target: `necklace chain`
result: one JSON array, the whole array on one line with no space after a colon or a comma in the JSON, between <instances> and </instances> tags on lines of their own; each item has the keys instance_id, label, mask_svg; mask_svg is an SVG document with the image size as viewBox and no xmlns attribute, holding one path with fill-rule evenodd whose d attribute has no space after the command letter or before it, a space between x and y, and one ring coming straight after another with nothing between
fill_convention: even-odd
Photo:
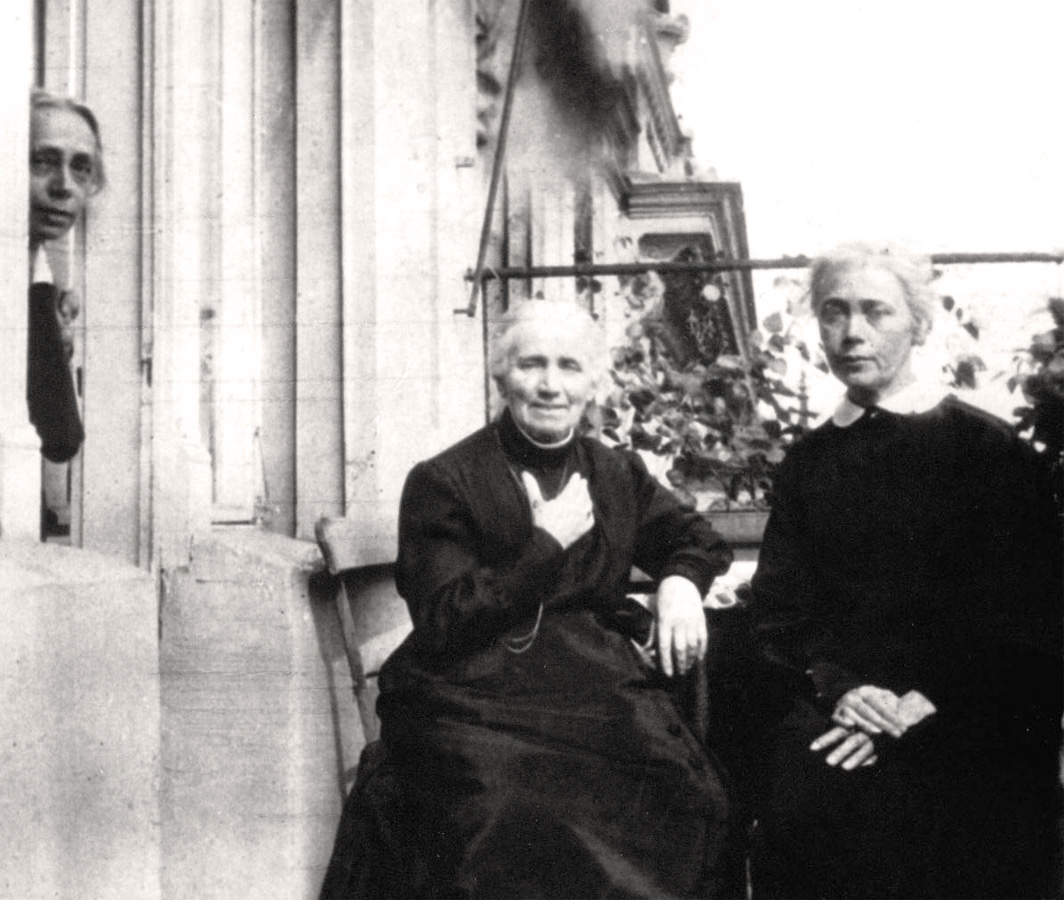
<instances>
[{"instance_id":1,"label":"necklace chain","mask_svg":"<svg viewBox=\"0 0 1064 900\"><path fill-rule=\"evenodd\" d=\"M542 620L544 607L542 600L538 607L536 618L531 631L521 637L507 638L504 642L507 650L513 654L518 655L527 652L533 645L538 635ZM524 483L517 470L507 461L508 468L512 476L531 507L531 501ZM569 459L567 458L563 467L561 478L553 495L555 498L564 487L569 473ZM534 479L536 474L529 472Z\"/></svg>"}]
</instances>

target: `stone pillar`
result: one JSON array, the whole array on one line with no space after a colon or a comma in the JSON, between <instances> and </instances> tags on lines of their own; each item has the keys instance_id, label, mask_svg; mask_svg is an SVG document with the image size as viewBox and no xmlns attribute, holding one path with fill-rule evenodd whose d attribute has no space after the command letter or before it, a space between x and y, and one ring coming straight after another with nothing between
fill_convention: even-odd
<instances>
[{"instance_id":1,"label":"stone pillar","mask_svg":"<svg viewBox=\"0 0 1064 900\"><path fill-rule=\"evenodd\" d=\"M297 4L259 4L255 59L258 89L255 100L257 209L256 216L260 299L262 314L262 377L259 385L262 421L259 443L263 474L264 508L260 510L265 527L282 534L295 534L296 461L296 338L292 326L296 313L296 196L291 187L295 171L296 133L296 77L293 32Z\"/></svg>"},{"instance_id":2,"label":"stone pillar","mask_svg":"<svg viewBox=\"0 0 1064 900\"><path fill-rule=\"evenodd\" d=\"M167 570L187 563L193 536L209 531L212 499L210 458L201 438L200 407L200 313L206 293L213 289L214 205L210 172L215 160L217 111L212 92L214 38L217 34L216 5L208 0L159 0L152 8L150 39L146 51L152 54L148 114L151 122L150 215L154 222L151 281L153 300L153 390L152 465L153 539L158 563Z\"/></svg>"},{"instance_id":3,"label":"stone pillar","mask_svg":"<svg viewBox=\"0 0 1064 900\"><path fill-rule=\"evenodd\" d=\"M3 852L0 856L0 899L74 898L159 900L159 809L160 697L157 608L153 581L148 574L120 561L85 550L37 542L0 541L0 708L0 730L5 736L0 754L4 783L0 794Z\"/></svg>"},{"instance_id":4,"label":"stone pillar","mask_svg":"<svg viewBox=\"0 0 1064 900\"><path fill-rule=\"evenodd\" d=\"M345 515L358 521L382 562L394 558L397 509L402 482L411 467L484 423L481 320L453 313L468 303L469 285L462 276L475 262L484 193L476 153L475 45L472 8L460 0L425 4L416 0L376 1L343 6L341 142L343 175L342 243L343 253Z\"/></svg>"},{"instance_id":5,"label":"stone pillar","mask_svg":"<svg viewBox=\"0 0 1064 900\"><path fill-rule=\"evenodd\" d=\"M151 379L151 226L142 192L146 149L142 76L151 59L145 52L141 0L84 0L84 95L100 123L109 186L89 203L85 233L82 320L84 328L84 379L83 396L86 439L80 458L81 509L74 543L146 567L150 558L148 480Z\"/></svg>"},{"instance_id":6,"label":"stone pillar","mask_svg":"<svg viewBox=\"0 0 1064 900\"><path fill-rule=\"evenodd\" d=\"M213 355L212 452L214 471L213 489L216 521L250 521L257 501L264 496L254 440L261 421L258 398L261 378L261 281L257 253L257 216L255 92L255 3L251 0L228 0L219 6L221 59L217 62L220 100L218 171L213 174L218 181L219 221L215 268L217 283L212 348Z\"/></svg>"},{"instance_id":7,"label":"stone pillar","mask_svg":"<svg viewBox=\"0 0 1064 900\"><path fill-rule=\"evenodd\" d=\"M321 567L320 553L312 544L249 528L227 529L194 544L192 563L168 581L160 622L164 640L160 655L162 686L162 884L165 898L207 900L312 900L317 897L332 847L350 768L357 764L362 736L335 606L330 595L311 593L311 578Z\"/></svg>"},{"instance_id":8,"label":"stone pillar","mask_svg":"<svg viewBox=\"0 0 1064 900\"><path fill-rule=\"evenodd\" d=\"M27 158L29 118L29 90L32 84L33 0L10 0L0 12L0 45L8 80L0 96L0 127L6 158L19 163L0 167L0 266L5 275L0 284L0 538L38 538L40 509L40 469L39 441L29 423L26 396L28 256L27 204L28 184Z\"/></svg>"},{"instance_id":9,"label":"stone pillar","mask_svg":"<svg viewBox=\"0 0 1064 900\"><path fill-rule=\"evenodd\" d=\"M340 69L345 63L341 58L340 20L350 6L359 9L371 3L339 4L331 0L307 0L296 5L295 33L297 126L296 130L297 256L296 281L296 536L311 539L315 520L322 514L337 515L343 508L344 441L342 420L341 317L341 150ZM371 61L355 56L362 78L371 81L374 76ZM372 230L344 238L365 245L373 242Z\"/></svg>"}]
</instances>

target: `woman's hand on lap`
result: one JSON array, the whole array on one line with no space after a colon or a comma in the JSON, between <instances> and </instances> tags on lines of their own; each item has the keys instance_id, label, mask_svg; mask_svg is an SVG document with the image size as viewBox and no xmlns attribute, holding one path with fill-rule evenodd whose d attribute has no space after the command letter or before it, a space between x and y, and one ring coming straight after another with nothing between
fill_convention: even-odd
<instances>
[{"instance_id":1,"label":"woman's hand on lap","mask_svg":"<svg viewBox=\"0 0 1064 900\"><path fill-rule=\"evenodd\" d=\"M849 771L859 767L867 767L875 764L877 760L875 747L871 737L862 731L838 725L814 740L809 749L815 753L833 747L824 759L829 766L839 766L843 769Z\"/></svg>"},{"instance_id":2,"label":"woman's hand on lap","mask_svg":"<svg viewBox=\"0 0 1064 900\"><path fill-rule=\"evenodd\" d=\"M847 692L837 702L832 718L836 724L848 728L855 728L869 735L876 735L884 732L895 738L900 738L908 726L899 709L899 698L893 691L871 685L862 685Z\"/></svg>"}]
</instances>

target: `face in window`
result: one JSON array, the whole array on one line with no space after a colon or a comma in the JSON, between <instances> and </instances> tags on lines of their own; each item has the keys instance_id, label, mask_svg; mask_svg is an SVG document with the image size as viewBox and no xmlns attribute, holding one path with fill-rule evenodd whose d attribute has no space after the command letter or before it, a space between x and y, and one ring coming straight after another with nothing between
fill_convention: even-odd
<instances>
[{"instance_id":1,"label":"face in window","mask_svg":"<svg viewBox=\"0 0 1064 900\"><path fill-rule=\"evenodd\" d=\"M577 425L594 392L595 376L591 370L589 353L581 331L564 322L532 321L515 326L508 368L498 380L499 389L519 427L529 436L542 443L552 443L565 439Z\"/></svg>"},{"instance_id":2,"label":"face in window","mask_svg":"<svg viewBox=\"0 0 1064 900\"><path fill-rule=\"evenodd\" d=\"M817 305L817 316L821 337L832 373L847 386L850 399L862 405L873 403L905 386L913 378L910 361L913 346L923 343L927 330L925 324L912 314L903 285L893 273L877 268L860 267L839 271L826 286L823 300Z\"/></svg>"},{"instance_id":3,"label":"face in window","mask_svg":"<svg viewBox=\"0 0 1064 900\"><path fill-rule=\"evenodd\" d=\"M83 212L87 200L95 185L96 139L88 123L74 111L65 108L41 107L34 110L31 123L30 168L30 210L29 225L31 245L61 237L68 232Z\"/></svg>"}]
</instances>

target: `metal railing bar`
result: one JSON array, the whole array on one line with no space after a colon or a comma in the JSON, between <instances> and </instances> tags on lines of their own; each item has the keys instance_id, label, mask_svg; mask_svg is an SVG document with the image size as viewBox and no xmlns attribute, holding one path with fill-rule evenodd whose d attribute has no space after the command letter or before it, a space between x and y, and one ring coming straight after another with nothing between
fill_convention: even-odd
<instances>
[{"instance_id":1,"label":"metal railing bar","mask_svg":"<svg viewBox=\"0 0 1064 900\"><path fill-rule=\"evenodd\" d=\"M681 262L647 261L627 263L592 264L588 263L551 266L504 267L470 269L466 271L465 280L481 283L488 280L620 275L637 275L652 271L659 273L710 272L806 268L812 260L804 256L773 259L724 260ZM993 264L1012 263L1037 263L1064 264L1064 254L1037 252L991 252L987 253L945 253L931 254L930 259L933 265ZM469 309L455 310L475 315L475 304Z\"/></svg>"}]
</instances>

